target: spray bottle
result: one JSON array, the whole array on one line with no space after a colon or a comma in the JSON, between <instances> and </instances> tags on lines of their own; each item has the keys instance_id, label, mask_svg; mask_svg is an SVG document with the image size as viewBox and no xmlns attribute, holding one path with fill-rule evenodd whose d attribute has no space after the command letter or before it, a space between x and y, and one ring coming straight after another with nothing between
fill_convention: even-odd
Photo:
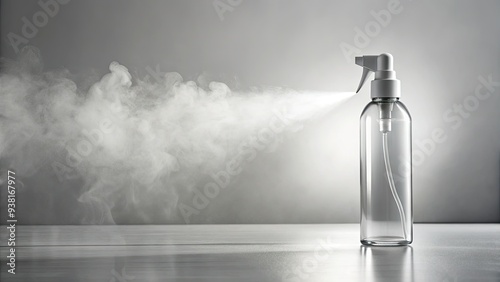
<instances>
[{"instance_id":1,"label":"spray bottle","mask_svg":"<svg viewBox=\"0 0 500 282\"><path fill-rule=\"evenodd\" d=\"M412 154L411 119L410 115L404 104L399 101L401 95L400 86L400 81L396 79L396 74L393 68L393 56L388 54L355 57L355 63L363 68L363 74L357 91L358 93L370 74L374 72L375 76L371 83L371 95L372 101L366 106L361 115L360 122L361 198L361 210L360 239L362 244L367 245L388 246L409 245L413 239L412 181L411 158Z\"/></svg>"}]
</instances>

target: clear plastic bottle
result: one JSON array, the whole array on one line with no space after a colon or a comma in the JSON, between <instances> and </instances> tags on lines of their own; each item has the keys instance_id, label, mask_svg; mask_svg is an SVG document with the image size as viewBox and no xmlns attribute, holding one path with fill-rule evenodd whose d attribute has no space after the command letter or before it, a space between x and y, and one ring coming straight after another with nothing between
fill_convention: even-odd
<instances>
[{"instance_id":1,"label":"clear plastic bottle","mask_svg":"<svg viewBox=\"0 0 500 282\"><path fill-rule=\"evenodd\" d=\"M413 239L412 184L411 159L411 118L409 112L399 98L374 98L365 108L361 116L360 132L361 136L361 225L360 241L366 245L406 245L411 243ZM390 132L386 127L383 114L386 109L390 109Z\"/></svg>"},{"instance_id":2,"label":"clear plastic bottle","mask_svg":"<svg viewBox=\"0 0 500 282\"><path fill-rule=\"evenodd\" d=\"M411 118L407 109L399 100L401 93L400 81L396 77L396 73L393 68L393 58L391 54L385 53L378 55L371 55L356 57L356 64L363 67L363 73L357 93L361 88L368 77L372 72L376 74L371 83L371 96L372 100L365 108L361 116L360 122L361 198L360 240L362 244L386 246L409 245L413 240L412 176L412 151Z\"/></svg>"}]
</instances>

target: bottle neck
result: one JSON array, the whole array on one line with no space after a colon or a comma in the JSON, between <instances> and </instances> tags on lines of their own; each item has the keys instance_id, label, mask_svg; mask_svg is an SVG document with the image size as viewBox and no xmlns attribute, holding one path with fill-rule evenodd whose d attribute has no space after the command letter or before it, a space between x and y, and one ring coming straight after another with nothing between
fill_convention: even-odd
<instances>
[{"instance_id":1,"label":"bottle neck","mask_svg":"<svg viewBox=\"0 0 500 282\"><path fill-rule=\"evenodd\" d=\"M400 99L397 97L376 97L371 99L373 100L371 101L376 102L388 103L395 102L396 102Z\"/></svg>"}]
</instances>

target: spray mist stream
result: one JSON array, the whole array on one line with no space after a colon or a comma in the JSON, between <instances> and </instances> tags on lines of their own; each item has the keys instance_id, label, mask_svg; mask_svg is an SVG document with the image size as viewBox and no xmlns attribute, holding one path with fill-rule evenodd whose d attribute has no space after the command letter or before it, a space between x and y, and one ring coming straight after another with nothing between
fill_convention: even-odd
<instances>
[{"instance_id":1,"label":"spray mist stream","mask_svg":"<svg viewBox=\"0 0 500 282\"><path fill-rule=\"evenodd\" d=\"M196 81L185 81L179 73L171 72L154 79L137 77L130 73L126 67L116 62L111 63L108 72L102 76L77 77L65 70L44 71L37 54L28 50L16 61L0 61L5 66L0 75L0 165L12 168L26 180L26 203L33 206L29 214L22 215L34 223L54 217L53 224L68 223L104 224L123 223L184 223L179 207L183 204L192 205L193 196L211 182L214 174L226 169L228 163L237 160L239 170L244 170L259 153L273 152L287 138L301 130L309 121L331 112L332 108L354 94L348 93L297 91L281 88L260 88L243 91L231 89L225 84L200 77ZM202 213L197 217L199 222L205 222L216 211L228 209L229 204L221 197L211 212ZM237 187L256 185L256 179L240 180ZM58 217L46 216L55 211L59 213Z\"/></svg>"}]
</instances>

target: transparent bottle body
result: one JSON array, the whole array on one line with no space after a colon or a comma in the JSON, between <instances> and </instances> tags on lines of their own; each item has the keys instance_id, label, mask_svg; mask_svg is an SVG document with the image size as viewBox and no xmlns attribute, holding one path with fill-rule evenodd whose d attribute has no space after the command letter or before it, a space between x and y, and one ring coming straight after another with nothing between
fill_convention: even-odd
<instances>
[{"instance_id":1,"label":"transparent bottle body","mask_svg":"<svg viewBox=\"0 0 500 282\"><path fill-rule=\"evenodd\" d=\"M411 161L412 148L411 125L411 118L407 109L397 98L377 98L368 104L361 115L360 132L361 138L360 142L361 180L361 198L360 241L366 245L406 245L411 243L413 239L412 172ZM381 126L382 119L381 108L390 106L390 126Z\"/></svg>"}]
</instances>

